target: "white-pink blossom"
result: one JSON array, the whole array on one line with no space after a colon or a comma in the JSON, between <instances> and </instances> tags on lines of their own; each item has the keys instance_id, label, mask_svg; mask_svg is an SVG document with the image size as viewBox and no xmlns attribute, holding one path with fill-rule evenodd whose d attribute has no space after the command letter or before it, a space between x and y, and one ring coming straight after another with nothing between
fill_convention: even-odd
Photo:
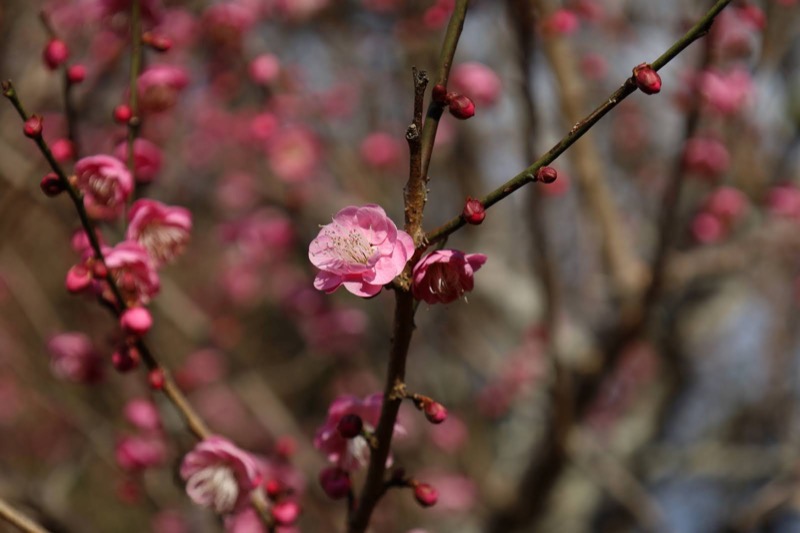
<instances>
[{"instance_id":1,"label":"white-pink blossom","mask_svg":"<svg viewBox=\"0 0 800 533\"><path fill-rule=\"evenodd\" d=\"M261 482L257 464L253 457L223 437L211 436L198 443L193 450L184 457L180 469L180 475L186 483L187 494L196 504L211 508L216 512L222 514L230 513L245 503L250 493Z\"/></svg>"},{"instance_id":2,"label":"white-pink blossom","mask_svg":"<svg viewBox=\"0 0 800 533\"><path fill-rule=\"evenodd\" d=\"M138 242L147 252L157 265L162 265L170 262L182 253L189 240L192 227L192 220L191 213L185 208L167 205L153 200L141 199L134 203L128 215L129 225L126 234L128 240Z\"/></svg>"},{"instance_id":3,"label":"white-pink blossom","mask_svg":"<svg viewBox=\"0 0 800 533\"><path fill-rule=\"evenodd\" d=\"M84 204L90 217L99 220L113 220L121 214L127 200L133 190L134 185L133 178L123 163L117 158L106 155L96 155L80 159L75 165L75 173L77 180L77 186L84 196Z\"/></svg>"},{"instance_id":4,"label":"white-pink blossom","mask_svg":"<svg viewBox=\"0 0 800 533\"><path fill-rule=\"evenodd\" d=\"M381 207L372 203L361 207L350 206L339 211L333 218L333 222L323 227L309 246L309 259L319 270L313 285L318 289L330 294L342 285L356 296L369 297L376 295L384 285L390 282L401 273L414 251L413 239L406 232L399 230Z\"/></svg>"}]
</instances>

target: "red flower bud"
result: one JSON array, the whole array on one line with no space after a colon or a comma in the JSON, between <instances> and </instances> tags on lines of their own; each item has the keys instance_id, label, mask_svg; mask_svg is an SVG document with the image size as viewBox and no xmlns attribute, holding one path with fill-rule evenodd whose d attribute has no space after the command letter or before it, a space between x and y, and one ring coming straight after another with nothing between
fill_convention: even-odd
<instances>
[{"instance_id":1,"label":"red flower bud","mask_svg":"<svg viewBox=\"0 0 800 533\"><path fill-rule=\"evenodd\" d=\"M72 84L80 83L85 80L86 74L86 67L80 64L76 64L69 67L66 72L68 81Z\"/></svg>"},{"instance_id":2,"label":"red flower bud","mask_svg":"<svg viewBox=\"0 0 800 533\"><path fill-rule=\"evenodd\" d=\"M34 114L24 122L23 130L25 135L30 138L36 138L41 136L43 127L43 120L41 116Z\"/></svg>"},{"instance_id":3,"label":"red flower bud","mask_svg":"<svg viewBox=\"0 0 800 533\"><path fill-rule=\"evenodd\" d=\"M341 436L346 439L351 439L357 437L361 433L363 426L363 422L360 416L351 413L343 416L338 422L337 429Z\"/></svg>"},{"instance_id":4,"label":"red flower bud","mask_svg":"<svg viewBox=\"0 0 800 533\"><path fill-rule=\"evenodd\" d=\"M448 93L448 109L453 116L459 119L464 120L471 118L475 113L475 106L471 99L464 95L452 93Z\"/></svg>"},{"instance_id":5,"label":"red flower bud","mask_svg":"<svg viewBox=\"0 0 800 533\"><path fill-rule=\"evenodd\" d=\"M131 108L125 104L121 104L114 108L113 117L116 122L122 124L127 124L133 115Z\"/></svg>"},{"instance_id":6,"label":"red flower bud","mask_svg":"<svg viewBox=\"0 0 800 533\"><path fill-rule=\"evenodd\" d=\"M483 205L479 200L468 197L461 215L467 223L475 225L481 224L485 218L485 209Z\"/></svg>"},{"instance_id":7,"label":"red flower bud","mask_svg":"<svg viewBox=\"0 0 800 533\"><path fill-rule=\"evenodd\" d=\"M537 172L536 176L536 180L540 181L546 184L554 183L557 180L558 174L555 168L547 166L540 168Z\"/></svg>"},{"instance_id":8,"label":"red flower bud","mask_svg":"<svg viewBox=\"0 0 800 533\"><path fill-rule=\"evenodd\" d=\"M273 517L278 526L290 526L296 522L300 513L300 507L298 503L292 500L285 500L280 502L275 503L271 510L272 517Z\"/></svg>"},{"instance_id":9,"label":"red flower bud","mask_svg":"<svg viewBox=\"0 0 800 533\"><path fill-rule=\"evenodd\" d=\"M150 313L145 307L134 307L124 311L120 317L120 325L124 332L131 335L140 336L146 334L152 326L153 321Z\"/></svg>"},{"instance_id":10,"label":"red flower bud","mask_svg":"<svg viewBox=\"0 0 800 533\"><path fill-rule=\"evenodd\" d=\"M70 268L67 273L65 284L68 291L72 293L79 293L87 289L93 280L91 271L83 264L77 264Z\"/></svg>"},{"instance_id":11,"label":"red flower bud","mask_svg":"<svg viewBox=\"0 0 800 533\"><path fill-rule=\"evenodd\" d=\"M43 53L43 58L45 63L51 70L55 70L64 63L65 63L69 56L69 50L66 43L58 39L51 39L46 46Z\"/></svg>"},{"instance_id":12,"label":"red flower bud","mask_svg":"<svg viewBox=\"0 0 800 533\"><path fill-rule=\"evenodd\" d=\"M63 162L74 158L75 152L72 142L67 139L62 138L55 141L50 144L50 149L55 159L59 162Z\"/></svg>"},{"instance_id":13,"label":"red flower bud","mask_svg":"<svg viewBox=\"0 0 800 533\"><path fill-rule=\"evenodd\" d=\"M283 488L282 484L279 480L275 479L269 479L264 482L264 488L265 492L269 499L276 500L280 497L283 492Z\"/></svg>"},{"instance_id":14,"label":"red flower bud","mask_svg":"<svg viewBox=\"0 0 800 533\"><path fill-rule=\"evenodd\" d=\"M113 353L111 358L112 364L117 371L124 373L132 370L136 368L140 361L140 356L138 352L135 348L129 348L125 347Z\"/></svg>"},{"instance_id":15,"label":"red flower bud","mask_svg":"<svg viewBox=\"0 0 800 533\"><path fill-rule=\"evenodd\" d=\"M158 368L151 370L148 374L148 384L152 390L162 390L164 386L165 380L165 376L163 370Z\"/></svg>"},{"instance_id":16,"label":"red flower bud","mask_svg":"<svg viewBox=\"0 0 800 533\"><path fill-rule=\"evenodd\" d=\"M424 507L430 507L436 504L438 500L438 491L430 485L426 483L419 483L414 486L414 496L418 503Z\"/></svg>"},{"instance_id":17,"label":"red flower bud","mask_svg":"<svg viewBox=\"0 0 800 533\"><path fill-rule=\"evenodd\" d=\"M448 104L448 94L447 90L445 86L440 84L436 84L432 90L432 100L437 103L445 105Z\"/></svg>"},{"instance_id":18,"label":"red flower bud","mask_svg":"<svg viewBox=\"0 0 800 533\"><path fill-rule=\"evenodd\" d=\"M142 43L152 48L158 52L166 52L172 48L172 41L168 38L161 35L154 34L150 32L145 32L142 36Z\"/></svg>"},{"instance_id":19,"label":"red flower bud","mask_svg":"<svg viewBox=\"0 0 800 533\"><path fill-rule=\"evenodd\" d=\"M44 176L40 183L40 187L46 196L53 197L62 193L66 189L62 182L56 174L51 172Z\"/></svg>"},{"instance_id":20,"label":"red flower bud","mask_svg":"<svg viewBox=\"0 0 800 533\"><path fill-rule=\"evenodd\" d=\"M341 499L345 497L349 494L351 487L351 481L348 473L342 469L337 467L329 467L320 471L319 480L323 490L331 499Z\"/></svg>"},{"instance_id":21,"label":"red flower bud","mask_svg":"<svg viewBox=\"0 0 800 533\"><path fill-rule=\"evenodd\" d=\"M640 90L646 94L654 94L660 92L662 82L658 73L647 63L643 63L633 68L633 76L637 86Z\"/></svg>"},{"instance_id":22,"label":"red flower bud","mask_svg":"<svg viewBox=\"0 0 800 533\"><path fill-rule=\"evenodd\" d=\"M447 417L447 409L440 402L431 401L425 403L423 407L423 411L428 421L434 424L439 424L445 421Z\"/></svg>"},{"instance_id":23,"label":"red flower bud","mask_svg":"<svg viewBox=\"0 0 800 533\"><path fill-rule=\"evenodd\" d=\"M108 274L108 270L105 264L99 261L94 261L92 265L92 271L94 278L98 279L102 279L106 278Z\"/></svg>"}]
</instances>

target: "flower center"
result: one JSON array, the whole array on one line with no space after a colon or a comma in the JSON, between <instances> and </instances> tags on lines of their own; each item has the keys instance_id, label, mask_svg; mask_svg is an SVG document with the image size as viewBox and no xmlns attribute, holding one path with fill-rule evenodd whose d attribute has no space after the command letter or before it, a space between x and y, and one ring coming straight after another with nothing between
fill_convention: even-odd
<instances>
[{"instance_id":1,"label":"flower center","mask_svg":"<svg viewBox=\"0 0 800 533\"><path fill-rule=\"evenodd\" d=\"M180 228L167 226L159 224L149 224L141 233L138 239L140 244L162 263L167 262L180 253L186 240L186 231Z\"/></svg>"},{"instance_id":2,"label":"flower center","mask_svg":"<svg viewBox=\"0 0 800 533\"><path fill-rule=\"evenodd\" d=\"M188 479L187 486L193 491L197 493L200 499L220 514L230 512L234 507L239 494L239 488L232 469L228 465L218 464L197 471Z\"/></svg>"},{"instance_id":3,"label":"flower center","mask_svg":"<svg viewBox=\"0 0 800 533\"><path fill-rule=\"evenodd\" d=\"M97 204L109 206L112 205L115 199L116 183L114 180L99 174L93 174L88 181L88 186Z\"/></svg>"},{"instance_id":4,"label":"flower center","mask_svg":"<svg viewBox=\"0 0 800 533\"><path fill-rule=\"evenodd\" d=\"M346 230L339 225L326 231L332 242L332 250L337 257L348 263L366 265L368 264L375 251L375 247L370 244L361 232L352 229Z\"/></svg>"}]
</instances>

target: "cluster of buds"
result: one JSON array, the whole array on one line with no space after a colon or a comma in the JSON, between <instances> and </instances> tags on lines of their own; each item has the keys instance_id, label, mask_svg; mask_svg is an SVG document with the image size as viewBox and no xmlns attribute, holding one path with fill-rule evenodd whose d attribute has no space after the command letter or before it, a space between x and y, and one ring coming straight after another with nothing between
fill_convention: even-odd
<instances>
[{"instance_id":1,"label":"cluster of buds","mask_svg":"<svg viewBox=\"0 0 800 533\"><path fill-rule=\"evenodd\" d=\"M465 95L455 92L448 92L444 85L438 84L432 88L432 97L433 101L443 106L447 106L450 113L456 118L463 120L471 118L475 113L475 105L473 101Z\"/></svg>"},{"instance_id":2,"label":"cluster of buds","mask_svg":"<svg viewBox=\"0 0 800 533\"><path fill-rule=\"evenodd\" d=\"M301 508L299 504L294 497L294 490L279 479L275 478L270 478L263 481L262 486L267 497L271 503L270 512L275 523L280 526L291 526L296 522L300 514Z\"/></svg>"}]
</instances>

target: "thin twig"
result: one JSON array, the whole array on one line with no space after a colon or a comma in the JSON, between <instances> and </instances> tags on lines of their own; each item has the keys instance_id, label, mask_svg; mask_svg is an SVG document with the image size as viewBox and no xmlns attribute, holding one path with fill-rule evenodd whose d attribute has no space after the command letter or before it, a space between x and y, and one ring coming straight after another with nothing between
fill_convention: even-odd
<instances>
[{"instance_id":1,"label":"thin twig","mask_svg":"<svg viewBox=\"0 0 800 533\"><path fill-rule=\"evenodd\" d=\"M19 511L6 501L0 497L0 517L20 530L27 533L48 533L48 530L47 530Z\"/></svg>"}]
</instances>

